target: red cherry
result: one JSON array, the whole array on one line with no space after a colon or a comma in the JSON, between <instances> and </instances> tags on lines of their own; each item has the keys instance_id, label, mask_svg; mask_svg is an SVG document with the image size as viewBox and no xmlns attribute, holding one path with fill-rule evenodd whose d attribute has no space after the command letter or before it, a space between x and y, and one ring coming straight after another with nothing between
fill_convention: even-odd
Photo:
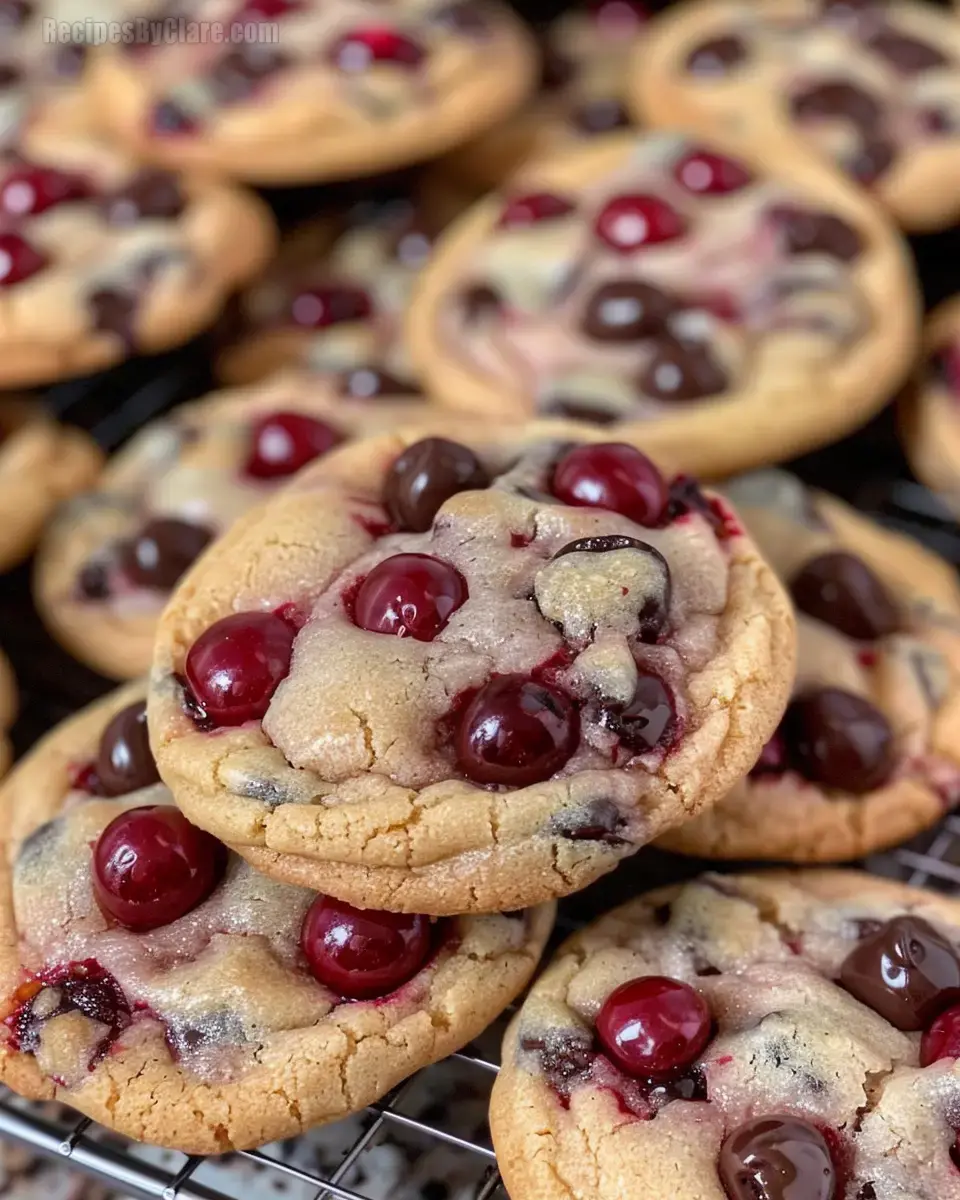
<instances>
[{"instance_id":1,"label":"red cherry","mask_svg":"<svg viewBox=\"0 0 960 1200\"><path fill-rule=\"evenodd\" d=\"M662 521L669 499L667 484L654 463L634 447L620 443L599 443L580 446L566 454L555 466L552 483L553 494L565 504L610 509L646 527L654 527Z\"/></svg>"},{"instance_id":2,"label":"red cherry","mask_svg":"<svg viewBox=\"0 0 960 1200\"><path fill-rule=\"evenodd\" d=\"M301 8L300 0L245 0L240 14L241 18L248 16L258 19L270 20L277 19Z\"/></svg>"},{"instance_id":3,"label":"red cherry","mask_svg":"<svg viewBox=\"0 0 960 1200\"><path fill-rule=\"evenodd\" d=\"M387 63L410 68L417 68L425 57L424 49L414 41L388 26L369 26L354 30L337 40L330 51L330 60L342 70L352 73L364 71L376 63Z\"/></svg>"},{"instance_id":4,"label":"red cherry","mask_svg":"<svg viewBox=\"0 0 960 1200\"><path fill-rule=\"evenodd\" d=\"M515 229L535 224L541 221L557 219L566 216L575 210L575 204L564 197L549 193L532 193L511 198L506 202L498 222L498 227L502 229Z\"/></svg>"},{"instance_id":5,"label":"red cherry","mask_svg":"<svg viewBox=\"0 0 960 1200\"><path fill-rule=\"evenodd\" d=\"M365 578L357 593L354 606L354 620L359 627L373 632L412 637L420 641L431 641L443 629L452 613L462 606L468 596L467 584L462 575L450 564L426 554L407 553L395 555L378 564Z\"/></svg>"},{"instance_id":6,"label":"red cherry","mask_svg":"<svg viewBox=\"0 0 960 1200\"><path fill-rule=\"evenodd\" d=\"M301 929L300 944L315 979L338 995L351 999L369 999L388 995L415 976L427 960L431 947L431 926L426 916L359 909L321 894L315 899L307 913Z\"/></svg>"},{"instance_id":7,"label":"red cherry","mask_svg":"<svg viewBox=\"0 0 960 1200\"><path fill-rule=\"evenodd\" d=\"M260 479L273 479L291 475L316 458L326 453L341 441L341 434L327 423L300 413L292 412L274 412L259 418L252 427L249 455L242 471L248 476Z\"/></svg>"},{"instance_id":8,"label":"red cherry","mask_svg":"<svg viewBox=\"0 0 960 1200\"><path fill-rule=\"evenodd\" d=\"M195 698L210 719L220 726L233 726L262 717L277 686L289 671L294 630L276 614L261 612L241 612L219 620L200 635L188 653L185 667L187 680Z\"/></svg>"},{"instance_id":9,"label":"red cherry","mask_svg":"<svg viewBox=\"0 0 960 1200\"><path fill-rule=\"evenodd\" d=\"M370 295L361 288L344 285L321 285L298 292L290 304L290 317L297 326L310 329L322 329L337 324L368 319L373 311L373 303Z\"/></svg>"},{"instance_id":10,"label":"red cherry","mask_svg":"<svg viewBox=\"0 0 960 1200\"><path fill-rule=\"evenodd\" d=\"M44 254L37 250L16 233L0 233L0 287L14 285L23 281L35 274L45 266L48 260Z\"/></svg>"},{"instance_id":11,"label":"red cherry","mask_svg":"<svg viewBox=\"0 0 960 1200\"><path fill-rule=\"evenodd\" d=\"M151 930L181 918L207 898L220 881L226 864L226 849L214 837L190 824L177 808L170 806L146 806L126 811L112 821L101 834L93 852L93 884L95 896L102 911L127 928L139 931Z\"/></svg>"},{"instance_id":12,"label":"red cherry","mask_svg":"<svg viewBox=\"0 0 960 1200\"><path fill-rule=\"evenodd\" d=\"M946 1058L960 1058L960 1005L956 1005L940 1014L923 1034L920 1049L920 1065L925 1067L936 1061Z\"/></svg>"},{"instance_id":13,"label":"red cherry","mask_svg":"<svg viewBox=\"0 0 960 1200\"><path fill-rule=\"evenodd\" d=\"M607 1053L624 1071L633 1076L663 1081L682 1074L703 1051L711 1035L711 1015L703 998L686 983L663 976L646 976L631 981L617 988L603 1004L596 1022L598 1036Z\"/></svg>"},{"instance_id":14,"label":"red cherry","mask_svg":"<svg viewBox=\"0 0 960 1200\"><path fill-rule=\"evenodd\" d=\"M88 184L81 176L43 167L24 167L9 173L0 185L0 212L15 216L37 215L58 204L83 199L91 194Z\"/></svg>"},{"instance_id":15,"label":"red cherry","mask_svg":"<svg viewBox=\"0 0 960 1200\"><path fill-rule=\"evenodd\" d=\"M753 182L753 175L739 162L709 151L697 150L686 154L674 167L674 176L678 183L690 192L702 195L723 195L741 190Z\"/></svg>"},{"instance_id":16,"label":"red cherry","mask_svg":"<svg viewBox=\"0 0 960 1200\"><path fill-rule=\"evenodd\" d=\"M558 689L520 675L506 675L492 679L479 690L462 714L456 737L455 751L458 765L466 777L476 782L522 787L548 779L566 763L576 750L580 732L579 713L568 696Z\"/></svg>"},{"instance_id":17,"label":"red cherry","mask_svg":"<svg viewBox=\"0 0 960 1200\"><path fill-rule=\"evenodd\" d=\"M684 217L666 202L655 196L636 194L616 197L607 203L596 218L595 233L610 248L619 253L630 253L639 249L679 238L686 232L687 226Z\"/></svg>"}]
</instances>

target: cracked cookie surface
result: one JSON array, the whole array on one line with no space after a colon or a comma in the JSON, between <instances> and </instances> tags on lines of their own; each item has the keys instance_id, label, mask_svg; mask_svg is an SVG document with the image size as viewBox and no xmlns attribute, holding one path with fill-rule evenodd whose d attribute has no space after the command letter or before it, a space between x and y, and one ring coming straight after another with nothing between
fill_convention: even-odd
<instances>
[{"instance_id":1,"label":"cracked cookie surface","mask_svg":"<svg viewBox=\"0 0 960 1200\"><path fill-rule=\"evenodd\" d=\"M387 11L365 0L207 0L191 6L189 17L240 28L246 40L185 46L179 44L137 48L136 54L105 46L94 56L89 76L94 112L117 139L146 160L178 168L203 168L262 184L352 178L424 161L470 138L506 116L523 101L535 83L535 52L524 27L505 5L458 0L402 0ZM183 12L177 0L157 7Z\"/></svg>"},{"instance_id":2,"label":"cracked cookie surface","mask_svg":"<svg viewBox=\"0 0 960 1200\"><path fill-rule=\"evenodd\" d=\"M241 515L261 502L307 463L345 441L403 424L441 432L470 424L411 396L350 397L340 394L334 377L290 370L246 387L215 392L147 425L109 461L93 490L81 492L60 508L45 531L37 553L33 595L46 625L69 651L111 678L132 678L149 670L157 621L177 581L206 547Z\"/></svg>"},{"instance_id":3,"label":"cracked cookie surface","mask_svg":"<svg viewBox=\"0 0 960 1200\"><path fill-rule=\"evenodd\" d=\"M620 134L529 164L446 229L417 283L407 320L410 353L438 404L500 416L552 414L595 424L679 469L713 477L777 460L839 437L875 412L905 375L917 341L916 287L899 237L869 200L815 160L775 150L761 159L737 158L678 134Z\"/></svg>"},{"instance_id":4,"label":"cracked cookie surface","mask_svg":"<svg viewBox=\"0 0 960 1200\"><path fill-rule=\"evenodd\" d=\"M238 188L199 178L179 178L163 170L140 167L130 158L90 136L58 134L32 138L29 143L0 152L0 386L21 386L52 381L105 368L136 353L156 352L182 343L211 324L232 291L261 267L273 249L273 220L262 201Z\"/></svg>"},{"instance_id":5,"label":"cracked cookie surface","mask_svg":"<svg viewBox=\"0 0 960 1200\"><path fill-rule=\"evenodd\" d=\"M529 981L552 925L553 906L513 914L462 917L432 924L426 917L360 912L304 889L270 880L185 821L158 778L146 737L142 683L115 692L50 733L7 780L0 796L5 831L0 889L0 989L5 1003L0 1078L26 1097L60 1099L108 1127L137 1139L201 1155L253 1147L365 1108L417 1069L454 1051L480 1033Z\"/></svg>"},{"instance_id":6,"label":"cracked cookie surface","mask_svg":"<svg viewBox=\"0 0 960 1200\"><path fill-rule=\"evenodd\" d=\"M9 398L0 400L0 509L6 516L0 528L0 571L13 567L31 552L45 523L60 503L93 484L101 468L103 456L91 438L80 430L58 424L37 401Z\"/></svg>"},{"instance_id":7,"label":"cracked cookie surface","mask_svg":"<svg viewBox=\"0 0 960 1200\"><path fill-rule=\"evenodd\" d=\"M159 767L188 818L233 846L259 869L362 905L434 913L509 909L578 890L664 830L712 803L754 761L783 708L794 669L794 627L785 595L730 511L686 478L668 479L630 446L576 441L577 429L534 423L515 432L486 433L463 444L403 431L335 451L231 530L181 583L160 623L151 680L149 720Z\"/></svg>"},{"instance_id":8,"label":"cracked cookie surface","mask_svg":"<svg viewBox=\"0 0 960 1200\"><path fill-rule=\"evenodd\" d=\"M960 905L956 900L853 872L813 871L752 876L705 876L687 885L648 894L614 910L566 942L534 986L506 1034L502 1066L491 1100L491 1128L502 1176L513 1200L800 1200L957 1200L960 1176L953 1158L960 1118Z\"/></svg>"},{"instance_id":9,"label":"cracked cookie surface","mask_svg":"<svg viewBox=\"0 0 960 1200\"><path fill-rule=\"evenodd\" d=\"M953 297L940 304L929 317L925 329L923 358L914 378L900 402L900 427L902 444L911 467L918 479L936 492L954 514L960 513L960 297Z\"/></svg>"},{"instance_id":10,"label":"cracked cookie surface","mask_svg":"<svg viewBox=\"0 0 960 1200\"><path fill-rule=\"evenodd\" d=\"M879 526L830 495L807 488L794 476L776 470L747 475L724 486L755 540L790 591L797 609L798 666L792 704L752 772L707 814L665 835L666 846L706 857L779 859L800 862L834 862L855 859L906 839L932 825L960 801L960 590L953 567L917 542Z\"/></svg>"},{"instance_id":11,"label":"cracked cookie surface","mask_svg":"<svg viewBox=\"0 0 960 1200\"><path fill-rule=\"evenodd\" d=\"M655 127L680 128L764 155L772 150L816 158L844 171L852 181L866 188L897 222L914 233L948 227L958 218L957 183L960 179L960 31L955 18L931 5L904 0L848 4L843 0L687 0L653 23L631 70L631 101L638 120Z\"/></svg>"}]
</instances>

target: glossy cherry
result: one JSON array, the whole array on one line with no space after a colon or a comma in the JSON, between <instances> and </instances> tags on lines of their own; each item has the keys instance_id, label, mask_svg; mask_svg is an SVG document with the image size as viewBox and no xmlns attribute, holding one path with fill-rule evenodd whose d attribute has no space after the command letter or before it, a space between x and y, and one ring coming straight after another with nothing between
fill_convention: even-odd
<instances>
[{"instance_id":1,"label":"glossy cherry","mask_svg":"<svg viewBox=\"0 0 960 1200\"><path fill-rule=\"evenodd\" d=\"M243 474L256 479L273 479L291 475L316 458L326 453L342 440L342 435L328 423L301 413L280 411L261 416L252 426L248 456L243 468Z\"/></svg>"},{"instance_id":2,"label":"glossy cherry","mask_svg":"<svg viewBox=\"0 0 960 1200\"><path fill-rule=\"evenodd\" d=\"M694 150L687 154L676 163L673 174L678 183L688 191L701 195L725 195L741 190L753 182L753 175L744 165L725 156L704 150Z\"/></svg>"},{"instance_id":3,"label":"glossy cherry","mask_svg":"<svg viewBox=\"0 0 960 1200\"><path fill-rule=\"evenodd\" d=\"M11 286L22 282L34 275L44 267L48 261L45 255L16 233L8 232L0 232L0 287Z\"/></svg>"},{"instance_id":4,"label":"glossy cherry","mask_svg":"<svg viewBox=\"0 0 960 1200\"><path fill-rule=\"evenodd\" d=\"M645 976L628 982L617 988L603 1004L596 1022L597 1034L608 1055L625 1071L632 1076L661 1081L680 1075L699 1057L710 1039L712 1024L710 1012L703 998L685 982L662 976Z\"/></svg>"},{"instance_id":5,"label":"glossy cherry","mask_svg":"<svg viewBox=\"0 0 960 1200\"><path fill-rule=\"evenodd\" d=\"M369 26L354 30L337 40L330 51L330 59L341 70L352 73L365 71L374 64L394 65L411 69L419 66L425 57L425 50L416 42L388 26Z\"/></svg>"},{"instance_id":6,"label":"glossy cherry","mask_svg":"<svg viewBox=\"0 0 960 1200\"><path fill-rule=\"evenodd\" d=\"M85 198L91 194L89 186L83 177L50 168L25 166L8 174L0 184L0 212L15 217L39 214L56 205Z\"/></svg>"},{"instance_id":7,"label":"glossy cherry","mask_svg":"<svg viewBox=\"0 0 960 1200\"><path fill-rule=\"evenodd\" d=\"M242 17L250 16L256 19L273 20L284 16L292 12L299 10L302 6L299 0L245 0L240 15Z\"/></svg>"},{"instance_id":8,"label":"glossy cherry","mask_svg":"<svg viewBox=\"0 0 960 1200\"><path fill-rule=\"evenodd\" d=\"M93 866L93 884L95 897L103 913L131 930L147 931L172 922L184 916L209 896L221 878L226 864L226 849L213 837L191 825L179 810L172 806L147 806L126 811L112 821L101 834L94 849Z\"/></svg>"},{"instance_id":9,"label":"glossy cherry","mask_svg":"<svg viewBox=\"0 0 960 1200\"><path fill-rule=\"evenodd\" d=\"M416 975L428 958L431 948L431 925L426 916L360 909L322 894L315 899L306 915L301 928L300 944L314 978L338 995L351 999L370 999L390 994Z\"/></svg>"},{"instance_id":10,"label":"glossy cherry","mask_svg":"<svg viewBox=\"0 0 960 1200\"><path fill-rule=\"evenodd\" d=\"M140 700L124 708L114 715L101 737L94 773L99 784L98 794L109 796L122 796L160 781L148 738L145 701Z\"/></svg>"},{"instance_id":11,"label":"glossy cherry","mask_svg":"<svg viewBox=\"0 0 960 1200\"><path fill-rule=\"evenodd\" d=\"M187 681L197 702L212 721L220 726L234 726L264 716L276 687L289 671L294 632L290 625L274 614L262 612L242 612L221 619L204 631L188 652L185 667Z\"/></svg>"},{"instance_id":12,"label":"glossy cherry","mask_svg":"<svg viewBox=\"0 0 960 1200\"><path fill-rule=\"evenodd\" d=\"M616 196L604 206L595 220L595 233L612 250L624 254L679 238L686 232L687 226L684 217L668 203L657 196L642 194Z\"/></svg>"},{"instance_id":13,"label":"glossy cherry","mask_svg":"<svg viewBox=\"0 0 960 1200\"><path fill-rule=\"evenodd\" d=\"M361 584L354 603L354 620L359 627L374 632L414 638L420 641L431 641L443 629L453 612L462 606L468 595L467 585L462 575L450 564L426 554L409 553L392 556L375 566Z\"/></svg>"},{"instance_id":14,"label":"glossy cherry","mask_svg":"<svg viewBox=\"0 0 960 1200\"><path fill-rule=\"evenodd\" d=\"M619 34L629 37L635 29L650 19L651 13L649 6L636 0L595 0L589 5L591 14L596 22L607 29L611 35Z\"/></svg>"},{"instance_id":15,"label":"glossy cherry","mask_svg":"<svg viewBox=\"0 0 960 1200\"><path fill-rule=\"evenodd\" d=\"M551 488L554 495L566 505L604 508L616 512L643 526L652 527L661 523L669 500L667 484L655 464L637 449L622 443L598 443L579 446L567 453L555 466Z\"/></svg>"},{"instance_id":16,"label":"glossy cherry","mask_svg":"<svg viewBox=\"0 0 960 1200\"><path fill-rule=\"evenodd\" d=\"M546 780L563 766L577 749L580 731L579 713L568 696L555 687L516 674L496 677L479 690L462 713L455 741L457 764L467 778L479 783L521 787Z\"/></svg>"},{"instance_id":17,"label":"glossy cherry","mask_svg":"<svg viewBox=\"0 0 960 1200\"><path fill-rule=\"evenodd\" d=\"M345 285L319 285L315 287L300 290L290 303L290 318L297 326L317 330L337 324L362 320L369 318L373 311L373 301L369 294L361 288Z\"/></svg>"},{"instance_id":18,"label":"glossy cherry","mask_svg":"<svg viewBox=\"0 0 960 1200\"><path fill-rule=\"evenodd\" d=\"M497 224L502 229L516 229L567 216L575 210L575 204L567 198L551 193L544 192L519 195L507 200Z\"/></svg>"},{"instance_id":19,"label":"glossy cherry","mask_svg":"<svg viewBox=\"0 0 960 1200\"><path fill-rule=\"evenodd\" d=\"M920 1049L920 1065L925 1067L938 1060L947 1058L954 1059L960 1058L960 1005L956 1005L941 1013L923 1034Z\"/></svg>"}]
</instances>

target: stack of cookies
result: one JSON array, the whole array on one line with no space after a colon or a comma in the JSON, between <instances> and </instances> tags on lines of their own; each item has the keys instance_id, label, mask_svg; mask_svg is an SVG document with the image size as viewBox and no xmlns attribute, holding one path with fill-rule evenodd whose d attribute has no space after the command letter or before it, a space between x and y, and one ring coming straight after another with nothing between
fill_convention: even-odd
<instances>
[{"instance_id":1,"label":"stack of cookies","mask_svg":"<svg viewBox=\"0 0 960 1200\"><path fill-rule=\"evenodd\" d=\"M181 344L229 313L203 348L220 388L148 423L107 463L89 437L56 425L36 395L1 401L0 496L8 496L0 566L30 554L36 610L67 652L121 686L46 734L0 787L0 1079L28 1098L61 1100L122 1135L199 1155L253 1148L362 1111L420 1068L464 1047L530 988L509 1029L489 1116L511 1200L960 1200L960 902L821 865L853 862L931 828L960 802L960 580L944 559L777 465L853 433L899 394L903 443L918 474L960 510L960 301L946 304L922 333L921 298L906 234L949 229L960 217L960 19L912 0L686 0L653 17L628 0L564 14L544 35L541 79L533 35L494 2L400 0L386 13L359 0L196 0L116 15L137 29L240 28L231 44L166 38L35 53L39 6L0 6L11 32L0 73L0 383L16 389L109 367L128 356ZM352 180L430 159L399 182L370 181L354 204L328 205L278 240L266 201L247 188ZM536 981L558 903L617 869L631 899L567 941ZM649 845L739 868L648 893ZM15 718L14 680L0 663L0 729Z\"/></svg>"}]
</instances>

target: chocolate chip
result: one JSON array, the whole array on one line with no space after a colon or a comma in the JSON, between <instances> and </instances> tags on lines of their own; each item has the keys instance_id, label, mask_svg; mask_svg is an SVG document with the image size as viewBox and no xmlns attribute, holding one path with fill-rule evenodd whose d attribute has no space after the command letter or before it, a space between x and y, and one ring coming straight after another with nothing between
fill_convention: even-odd
<instances>
[{"instance_id":1,"label":"chocolate chip","mask_svg":"<svg viewBox=\"0 0 960 1200\"><path fill-rule=\"evenodd\" d=\"M904 914L891 919L876 933L860 942L845 959L840 969L839 982L853 996L901 1031L918 1031L924 1029L939 1012L955 1002L960 994L960 959L954 946L927 921L914 915Z\"/></svg>"},{"instance_id":2,"label":"chocolate chip","mask_svg":"<svg viewBox=\"0 0 960 1200\"><path fill-rule=\"evenodd\" d=\"M645 396L662 401L692 401L719 394L727 389L729 381L726 373L703 343L683 342L667 336L658 340L653 357L641 373L638 382L639 391Z\"/></svg>"},{"instance_id":3,"label":"chocolate chip","mask_svg":"<svg viewBox=\"0 0 960 1200\"><path fill-rule=\"evenodd\" d=\"M101 562L89 562L82 567L78 575L77 588L81 597L88 600L104 600L110 595L109 580L109 572L106 564Z\"/></svg>"},{"instance_id":4,"label":"chocolate chip","mask_svg":"<svg viewBox=\"0 0 960 1200\"><path fill-rule=\"evenodd\" d=\"M867 564L855 555L842 551L831 551L809 560L796 575L790 585L794 601L799 610L855 639L872 640L897 632L901 624L898 609L883 583Z\"/></svg>"},{"instance_id":5,"label":"chocolate chip","mask_svg":"<svg viewBox=\"0 0 960 1200\"><path fill-rule=\"evenodd\" d=\"M160 591L170 591L215 536L210 529L173 518L157 518L148 522L135 537L120 544L118 554L120 565L128 579L137 586Z\"/></svg>"},{"instance_id":6,"label":"chocolate chip","mask_svg":"<svg viewBox=\"0 0 960 1200\"><path fill-rule=\"evenodd\" d=\"M113 334L121 341L128 352L135 353L137 349L137 337L135 325L139 306L138 297L132 290L103 287L87 295L87 303L91 311L94 328L99 331Z\"/></svg>"},{"instance_id":7,"label":"chocolate chip","mask_svg":"<svg viewBox=\"0 0 960 1200\"><path fill-rule=\"evenodd\" d=\"M721 76L744 63L748 57L748 48L742 39L733 35L728 35L709 40L699 45L689 54L685 64L687 71L697 75L709 77Z\"/></svg>"},{"instance_id":8,"label":"chocolate chip","mask_svg":"<svg viewBox=\"0 0 960 1200\"><path fill-rule=\"evenodd\" d=\"M559 397L550 400L543 410L544 415L554 415L585 422L600 426L609 426L621 419L622 415L619 411L600 408L578 400Z\"/></svg>"},{"instance_id":9,"label":"chocolate chip","mask_svg":"<svg viewBox=\"0 0 960 1200\"><path fill-rule=\"evenodd\" d=\"M491 481L478 458L467 446L441 438L428 438L412 444L395 460L386 477L383 494L383 503L392 521L402 530L423 532L430 528L434 517L444 502L459 492L486 488Z\"/></svg>"},{"instance_id":10,"label":"chocolate chip","mask_svg":"<svg viewBox=\"0 0 960 1200\"><path fill-rule=\"evenodd\" d=\"M596 1058L592 1034L585 1030L550 1030L542 1037L521 1037L520 1049L537 1054L540 1067L549 1085L561 1096L567 1096L572 1085L586 1077Z\"/></svg>"},{"instance_id":11,"label":"chocolate chip","mask_svg":"<svg viewBox=\"0 0 960 1200\"><path fill-rule=\"evenodd\" d=\"M670 693L660 679L653 675L641 675L638 680L633 697L627 707L609 706L601 711L601 724L615 733L623 745L635 754L645 753L657 747L666 745L672 738L676 723L676 714Z\"/></svg>"},{"instance_id":12,"label":"chocolate chip","mask_svg":"<svg viewBox=\"0 0 960 1200\"><path fill-rule=\"evenodd\" d=\"M785 205L771 209L771 217L778 229L788 254L822 253L843 262L850 262L857 258L863 250L863 242L860 233L844 220L832 214L807 210Z\"/></svg>"},{"instance_id":13,"label":"chocolate chip","mask_svg":"<svg viewBox=\"0 0 960 1200\"><path fill-rule=\"evenodd\" d=\"M129 226L144 218L172 219L182 215L186 202L177 175L161 169L148 167L141 170L120 189L103 197L100 206L101 212L108 223L115 226Z\"/></svg>"},{"instance_id":14,"label":"chocolate chip","mask_svg":"<svg viewBox=\"0 0 960 1200\"><path fill-rule=\"evenodd\" d=\"M574 109L570 115L571 122L578 131L587 135L598 135L630 126L630 117L624 106L616 97L600 97L583 103Z\"/></svg>"},{"instance_id":15,"label":"chocolate chip","mask_svg":"<svg viewBox=\"0 0 960 1200\"><path fill-rule=\"evenodd\" d=\"M543 90L550 92L558 91L571 82L576 74L576 65L571 58L550 45L546 45L542 48L541 57L541 72L540 85Z\"/></svg>"},{"instance_id":16,"label":"chocolate chip","mask_svg":"<svg viewBox=\"0 0 960 1200\"><path fill-rule=\"evenodd\" d=\"M581 322L581 330L589 338L604 343L628 342L650 337L663 332L670 317L676 313L679 307L672 297L653 285L630 279L623 279L602 284L593 293L587 302Z\"/></svg>"},{"instance_id":17,"label":"chocolate chip","mask_svg":"<svg viewBox=\"0 0 960 1200\"><path fill-rule=\"evenodd\" d=\"M845 79L836 79L821 82L793 96L791 103L792 114L797 120L814 119L845 119L864 130L872 129L880 123L883 113L880 103L861 87Z\"/></svg>"},{"instance_id":18,"label":"chocolate chip","mask_svg":"<svg viewBox=\"0 0 960 1200\"><path fill-rule=\"evenodd\" d=\"M792 765L807 779L838 790L859 795L880 788L890 779L896 764L896 750L893 732L885 716L868 701L857 695L835 687L826 687L800 696L791 703L784 718L782 729Z\"/></svg>"},{"instance_id":19,"label":"chocolate chip","mask_svg":"<svg viewBox=\"0 0 960 1200\"><path fill-rule=\"evenodd\" d=\"M912 75L929 70L950 65L950 59L941 50L918 38L898 31L890 27L882 27L866 38L866 45L902 75Z\"/></svg>"},{"instance_id":20,"label":"chocolate chip","mask_svg":"<svg viewBox=\"0 0 960 1200\"><path fill-rule=\"evenodd\" d=\"M858 1191L856 1200L877 1200L875 1188L872 1183L866 1183Z\"/></svg>"},{"instance_id":21,"label":"chocolate chip","mask_svg":"<svg viewBox=\"0 0 960 1200\"><path fill-rule=\"evenodd\" d=\"M88 46L77 43L68 43L57 48L53 58L53 71L59 78L72 80L79 78L85 67L88 55Z\"/></svg>"},{"instance_id":22,"label":"chocolate chip","mask_svg":"<svg viewBox=\"0 0 960 1200\"><path fill-rule=\"evenodd\" d=\"M706 496L697 480L690 476L680 475L671 481L669 487L669 503L667 513L668 522L692 513L701 516L710 523L718 537L728 536L729 532L723 512Z\"/></svg>"},{"instance_id":23,"label":"chocolate chip","mask_svg":"<svg viewBox=\"0 0 960 1200\"><path fill-rule=\"evenodd\" d=\"M258 88L262 81L286 66L289 60L285 54L261 45L249 43L228 53L215 64L208 77L213 96L221 104L236 103L249 98Z\"/></svg>"},{"instance_id":24,"label":"chocolate chip","mask_svg":"<svg viewBox=\"0 0 960 1200\"><path fill-rule=\"evenodd\" d=\"M638 549L644 552L652 552L662 559L661 555L646 543L626 535L599 535L577 539L563 546L553 557L556 559L570 553L604 553L627 549Z\"/></svg>"},{"instance_id":25,"label":"chocolate chip","mask_svg":"<svg viewBox=\"0 0 960 1200\"><path fill-rule=\"evenodd\" d=\"M719 1175L730 1200L834 1200L837 1195L837 1177L826 1139L813 1125L792 1116L762 1116L753 1118L736 1128L726 1139L721 1148L718 1166Z\"/></svg>"},{"instance_id":26,"label":"chocolate chip","mask_svg":"<svg viewBox=\"0 0 960 1200\"><path fill-rule=\"evenodd\" d=\"M858 182L866 185L874 182L891 167L897 156L896 146L885 137L868 138L843 165Z\"/></svg>"},{"instance_id":27,"label":"chocolate chip","mask_svg":"<svg viewBox=\"0 0 960 1200\"><path fill-rule=\"evenodd\" d=\"M625 824L624 817L615 803L608 799L599 799L591 802L581 808L560 814L550 822L550 832L573 841L597 841L610 845L623 845L625 841L621 834Z\"/></svg>"},{"instance_id":28,"label":"chocolate chip","mask_svg":"<svg viewBox=\"0 0 960 1200\"><path fill-rule=\"evenodd\" d=\"M475 322L499 311L501 306L501 297L493 287L485 284L475 284L467 287L461 295L460 301L465 321L470 322Z\"/></svg>"},{"instance_id":29,"label":"chocolate chip","mask_svg":"<svg viewBox=\"0 0 960 1200\"><path fill-rule=\"evenodd\" d=\"M145 701L137 701L116 714L107 726L101 738L95 769L100 785L98 793L109 797L122 796L160 781L148 738Z\"/></svg>"},{"instance_id":30,"label":"chocolate chip","mask_svg":"<svg viewBox=\"0 0 960 1200\"><path fill-rule=\"evenodd\" d=\"M11 87L16 85L22 78L21 71L12 64L0 63L0 89Z\"/></svg>"},{"instance_id":31,"label":"chocolate chip","mask_svg":"<svg viewBox=\"0 0 960 1200\"><path fill-rule=\"evenodd\" d=\"M151 126L154 132L160 135L169 134L185 134L193 132L198 128L197 120L179 104L172 100L163 100L154 107L151 116Z\"/></svg>"},{"instance_id":32,"label":"chocolate chip","mask_svg":"<svg viewBox=\"0 0 960 1200\"><path fill-rule=\"evenodd\" d=\"M431 22L453 33L475 37L483 37L489 35L492 30L490 19L483 5L471 0L452 0L452 2L444 4L430 15Z\"/></svg>"},{"instance_id":33,"label":"chocolate chip","mask_svg":"<svg viewBox=\"0 0 960 1200\"><path fill-rule=\"evenodd\" d=\"M337 380L338 394L344 397L364 399L421 395L421 388L413 381L401 379L376 366L363 366L339 373Z\"/></svg>"}]
</instances>

